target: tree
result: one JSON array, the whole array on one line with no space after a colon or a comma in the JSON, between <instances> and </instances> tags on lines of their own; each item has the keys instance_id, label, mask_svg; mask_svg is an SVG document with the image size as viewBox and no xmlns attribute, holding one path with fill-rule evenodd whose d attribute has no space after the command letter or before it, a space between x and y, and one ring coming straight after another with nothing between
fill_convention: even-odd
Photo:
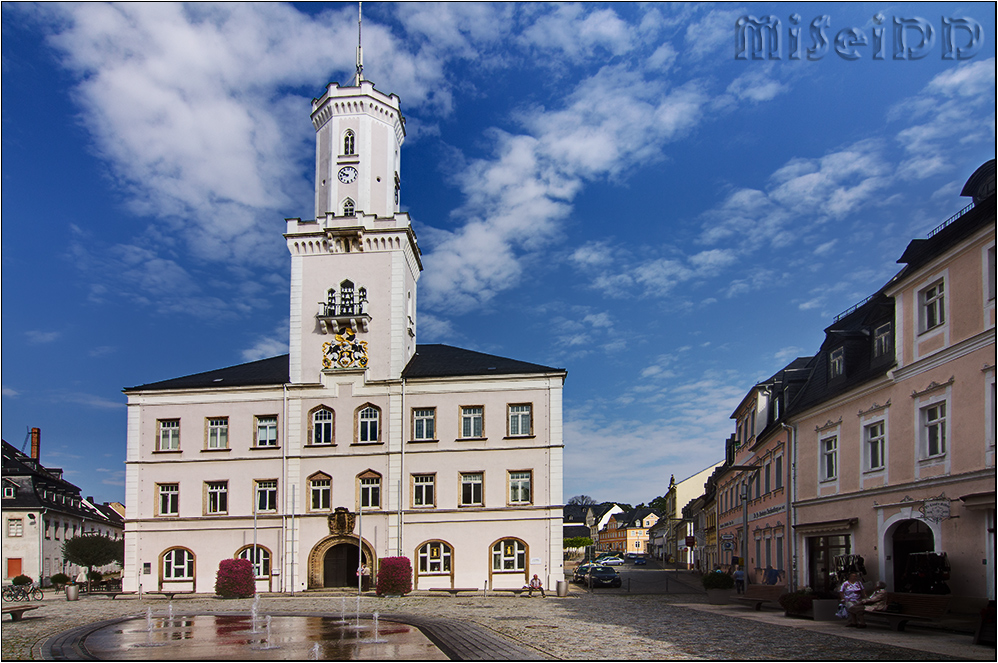
<instances>
[{"instance_id":1,"label":"tree","mask_svg":"<svg viewBox=\"0 0 998 663\"><path fill-rule=\"evenodd\" d=\"M594 544L590 537L570 537L563 539L563 545L565 549L576 549L585 548Z\"/></svg>"},{"instance_id":2,"label":"tree","mask_svg":"<svg viewBox=\"0 0 998 663\"><path fill-rule=\"evenodd\" d=\"M654 498L650 503L650 507L659 511L660 513L668 515L670 514L666 514L667 501L665 495L658 497Z\"/></svg>"},{"instance_id":3,"label":"tree","mask_svg":"<svg viewBox=\"0 0 998 663\"><path fill-rule=\"evenodd\" d=\"M566 504L571 505L588 506L597 504L596 500L590 496L586 495L578 495L569 499Z\"/></svg>"},{"instance_id":4,"label":"tree","mask_svg":"<svg viewBox=\"0 0 998 663\"><path fill-rule=\"evenodd\" d=\"M63 543L63 557L70 562L86 568L88 572L88 592L90 584L89 578L91 568L102 566L115 562L123 565L124 551L124 539L116 540L103 534L93 533L88 533L68 539Z\"/></svg>"}]
</instances>

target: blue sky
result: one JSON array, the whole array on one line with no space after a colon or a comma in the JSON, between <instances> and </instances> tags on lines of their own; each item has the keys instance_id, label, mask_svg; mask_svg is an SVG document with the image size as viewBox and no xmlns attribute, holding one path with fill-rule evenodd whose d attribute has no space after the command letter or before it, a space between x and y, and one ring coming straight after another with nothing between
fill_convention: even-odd
<instances>
[{"instance_id":1,"label":"blue sky","mask_svg":"<svg viewBox=\"0 0 998 663\"><path fill-rule=\"evenodd\" d=\"M665 493L670 474L680 480L721 459L733 408L755 382L818 348L831 317L875 291L893 275L903 248L967 204L958 194L968 175L995 153L995 7L991 3L901 4L367 4L364 8L365 75L383 91L399 94L407 121L401 193L424 252L418 342L439 342L568 369L565 391L565 494L639 503ZM308 105L328 81L350 81L356 40L356 4L39 5L2 5L2 433L20 448L31 425L42 428L42 460L101 501L124 499L125 409L122 388L287 352L289 258L282 237L284 217L313 217L314 140ZM736 59L736 20L770 15L781 19L782 60ZM922 59L893 60L893 19L921 18L934 27L934 45ZM829 49L809 60L810 24L826 14L828 42L842 29L855 28L870 42L848 61ZM971 18L981 26L981 44L970 58L944 60L943 19ZM802 59L788 58L793 14L802 29ZM886 27L885 60L872 57L876 21ZM956 46L970 46L970 31L956 29Z\"/></svg>"}]
</instances>

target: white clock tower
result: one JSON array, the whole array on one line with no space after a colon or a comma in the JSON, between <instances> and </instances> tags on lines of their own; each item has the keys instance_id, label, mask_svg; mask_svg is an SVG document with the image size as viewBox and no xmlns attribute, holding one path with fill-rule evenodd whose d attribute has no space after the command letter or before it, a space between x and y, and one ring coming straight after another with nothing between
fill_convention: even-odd
<instances>
[{"instance_id":1,"label":"white clock tower","mask_svg":"<svg viewBox=\"0 0 998 663\"><path fill-rule=\"evenodd\" d=\"M323 96L313 100L311 118L316 131L315 221L287 220L286 242L292 257L290 329L290 378L292 383L319 383L323 373L366 371L367 380L396 380L415 351L416 284L421 270L420 254L408 215L399 211L400 174L400 149L406 133L397 95L386 95L375 89L373 83L362 79L359 65L357 79L352 87L330 82Z\"/></svg>"}]
</instances>

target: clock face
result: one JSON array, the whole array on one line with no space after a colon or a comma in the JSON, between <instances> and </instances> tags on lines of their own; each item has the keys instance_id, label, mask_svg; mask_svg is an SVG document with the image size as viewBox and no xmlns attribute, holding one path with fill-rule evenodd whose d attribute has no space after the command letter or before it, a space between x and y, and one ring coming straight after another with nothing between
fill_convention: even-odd
<instances>
[{"instance_id":1,"label":"clock face","mask_svg":"<svg viewBox=\"0 0 998 663\"><path fill-rule=\"evenodd\" d=\"M358 172L356 168L349 166L340 169L338 173L338 178L342 183L347 184L351 183L357 178Z\"/></svg>"}]
</instances>

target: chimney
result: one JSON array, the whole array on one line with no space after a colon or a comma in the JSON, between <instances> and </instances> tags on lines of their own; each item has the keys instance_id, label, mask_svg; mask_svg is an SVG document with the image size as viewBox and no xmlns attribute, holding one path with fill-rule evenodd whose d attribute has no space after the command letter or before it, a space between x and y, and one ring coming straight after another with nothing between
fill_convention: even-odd
<instances>
[{"instance_id":1,"label":"chimney","mask_svg":"<svg viewBox=\"0 0 998 663\"><path fill-rule=\"evenodd\" d=\"M39 462L40 452L40 428L34 427L30 430L31 444L31 458Z\"/></svg>"}]
</instances>

